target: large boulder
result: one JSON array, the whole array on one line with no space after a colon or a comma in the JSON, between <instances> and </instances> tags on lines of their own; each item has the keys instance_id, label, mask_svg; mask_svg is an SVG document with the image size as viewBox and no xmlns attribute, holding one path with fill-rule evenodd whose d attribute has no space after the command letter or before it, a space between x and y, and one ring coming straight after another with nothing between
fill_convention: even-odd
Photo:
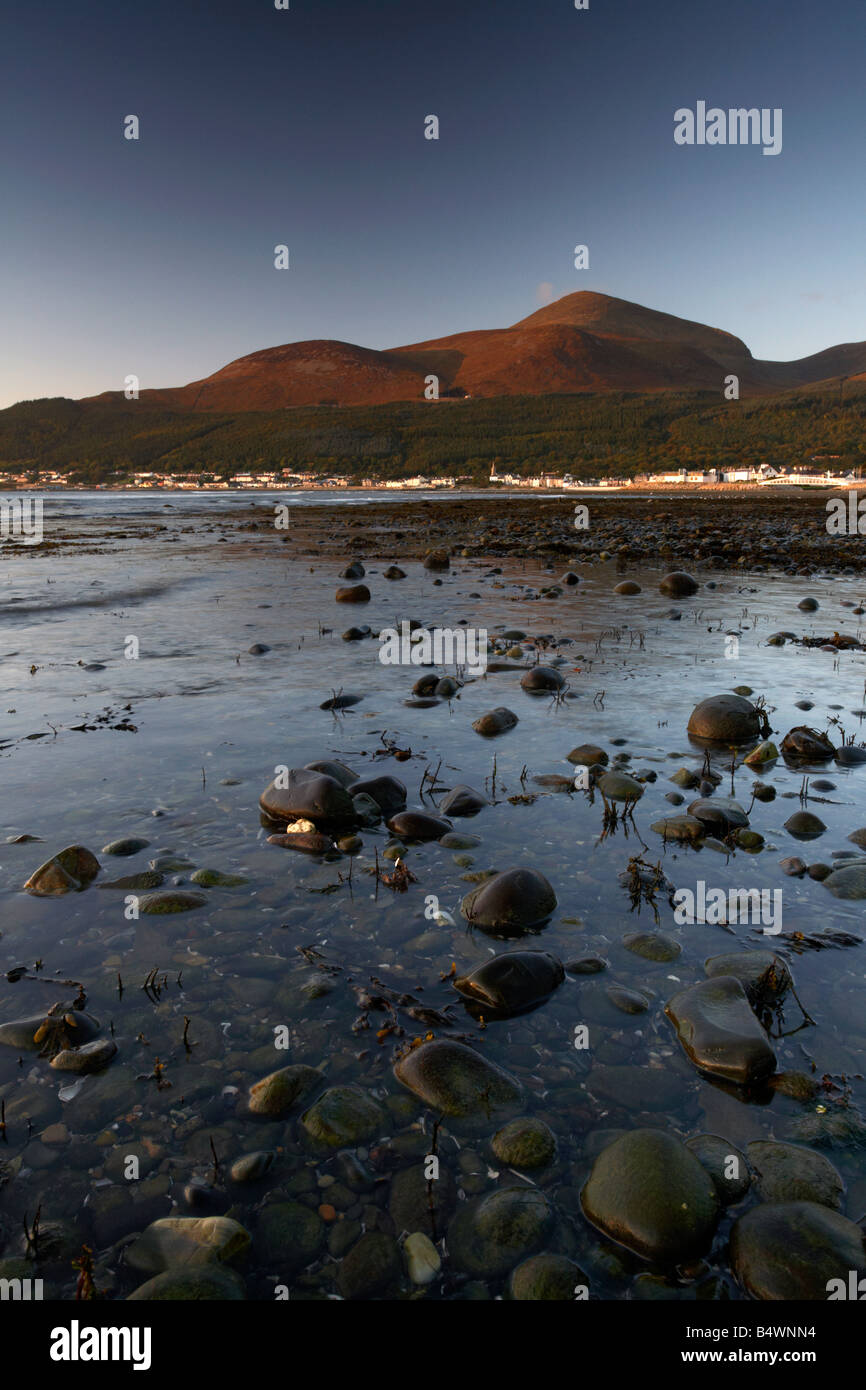
<instances>
[{"instance_id":1,"label":"large boulder","mask_svg":"<svg viewBox=\"0 0 866 1390\"><path fill-rule=\"evenodd\" d=\"M835 1210L842 1209L844 1194L844 1183L837 1169L823 1154L803 1146L773 1141L754 1141L747 1146L748 1159L756 1174L755 1183L762 1201L773 1203L800 1201L814 1202Z\"/></svg>"},{"instance_id":2,"label":"large boulder","mask_svg":"<svg viewBox=\"0 0 866 1390\"><path fill-rule=\"evenodd\" d=\"M211 1216L200 1218L164 1218L152 1223L127 1249L125 1257L127 1265L140 1272L153 1275L165 1270L228 1261L244 1253L250 1245L250 1236L247 1230L236 1221L224 1216Z\"/></svg>"},{"instance_id":3,"label":"large boulder","mask_svg":"<svg viewBox=\"0 0 866 1390\"><path fill-rule=\"evenodd\" d=\"M470 1047L447 1039L437 1039L422 1044L397 1060L393 1070L397 1080L433 1109L448 1115L465 1116L481 1112L488 1113L518 1104L522 1096L522 1085L507 1072Z\"/></svg>"},{"instance_id":4,"label":"large boulder","mask_svg":"<svg viewBox=\"0 0 866 1390\"><path fill-rule=\"evenodd\" d=\"M496 874L483 882L464 897L461 907L462 914L472 925L489 932L506 936L517 935L545 924L557 906L557 898L551 885L541 873L533 869L513 868Z\"/></svg>"},{"instance_id":5,"label":"large boulder","mask_svg":"<svg viewBox=\"0 0 866 1390\"><path fill-rule=\"evenodd\" d=\"M554 1213L545 1195L535 1187L514 1187L496 1190L462 1206L448 1228L447 1244L453 1266L457 1269L483 1279L494 1279L504 1275L543 1246L554 1224Z\"/></svg>"},{"instance_id":6,"label":"large boulder","mask_svg":"<svg viewBox=\"0 0 866 1390\"><path fill-rule=\"evenodd\" d=\"M644 1258L663 1263L676 1264L699 1257L710 1245L721 1210L714 1182L697 1158L677 1139L659 1130L641 1129L622 1134L599 1155L581 1195L582 1208L589 1221L608 1236Z\"/></svg>"},{"instance_id":7,"label":"large boulder","mask_svg":"<svg viewBox=\"0 0 866 1390\"><path fill-rule=\"evenodd\" d=\"M695 707L688 721L688 732L695 740L737 746L752 742L761 735L763 722L760 712L747 698L730 693L724 693L706 698Z\"/></svg>"},{"instance_id":8,"label":"large boulder","mask_svg":"<svg viewBox=\"0 0 866 1390\"><path fill-rule=\"evenodd\" d=\"M468 974L454 979L453 986L464 998L475 1004L485 1017L509 1017L532 1009L547 999L564 980L565 974L561 961L547 951L514 951L503 953L485 961Z\"/></svg>"},{"instance_id":9,"label":"large boulder","mask_svg":"<svg viewBox=\"0 0 866 1390\"><path fill-rule=\"evenodd\" d=\"M680 571L674 571L665 576L660 582L659 586L660 592L666 596L678 598L690 596L696 593L700 587L697 581L688 573Z\"/></svg>"},{"instance_id":10,"label":"large boulder","mask_svg":"<svg viewBox=\"0 0 866 1390\"><path fill-rule=\"evenodd\" d=\"M786 760L796 762L822 762L834 757L836 750L825 735L806 725L792 727L781 742L781 753Z\"/></svg>"},{"instance_id":11,"label":"large boulder","mask_svg":"<svg viewBox=\"0 0 866 1390\"><path fill-rule=\"evenodd\" d=\"M765 1032L752 1010L742 984L733 976L722 975L702 981L678 992L669 1002L665 1011L675 1025L679 1039L687 1055L698 1069L712 1076L744 1086L764 1081L776 1069L776 1057Z\"/></svg>"},{"instance_id":12,"label":"large boulder","mask_svg":"<svg viewBox=\"0 0 866 1390\"><path fill-rule=\"evenodd\" d=\"M355 781L351 787L352 798L362 794L370 797L378 806L384 816L393 814L405 806L407 794L406 786L397 778L387 775Z\"/></svg>"},{"instance_id":13,"label":"large boulder","mask_svg":"<svg viewBox=\"0 0 866 1390\"><path fill-rule=\"evenodd\" d=\"M473 722L472 726L475 731L485 737L493 737L509 730L518 723L518 716L506 707L499 707L483 714Z\"/></svg>"},{"instance_id":14,"label":"large boulder","mask_svg":"<svg viewBox=\"0 0 866 1390\"><path fill-rule=\"evenodd\" d=\"M316 1144L329 1148L339 1148L357 1144L375 1137L386 1127L384 1115L377 1102L357 1085L335 1086L325 1091L301 1117L301 1125L306 1133Z\"/></svg>"},{"instance_id":15,"label":"large boulder","mask_svg":"<svg viewBox=\"0 0 866 1390\"><path fill-rule=\"evenodd\" d=\"M93 854L83 846L73 845L64 849L40 866L24 884L24 890L35 896L60 896L70 891L78 891L88 886L100 871L100 864Z\"/></svg>"},{"instance_id":16,"label":"large boulder","mask_svg":"<svg viewBox=\"0 0 866 1390\"><path fill-rule=\"evenodd\" d=\"M305 768L290 770L270 783L260 797L260 807L271 820L290 822L300 819L308 819L314 822L349 820L355 819L355 812L350 795L344 786L332 776Z\"/></svg>"},{"instance_id":17,"label":"large boulder","mask_svg":"<svg viewBox=\"0 0 866 1390\"><path fill-rule=\"evenodd\" d=\"M733 1271L748 1294L755 1299L773 1301L826 1300L834 1293L839 1297L839 1289L848 1290L852 1273L856 1283L866 1272L863 1232L859 1226L827 1207L808 1200L780 1203L763 1203L752 1208L739 1218L731 1231L730 1248Z\"/></svg>"}]
</instances>

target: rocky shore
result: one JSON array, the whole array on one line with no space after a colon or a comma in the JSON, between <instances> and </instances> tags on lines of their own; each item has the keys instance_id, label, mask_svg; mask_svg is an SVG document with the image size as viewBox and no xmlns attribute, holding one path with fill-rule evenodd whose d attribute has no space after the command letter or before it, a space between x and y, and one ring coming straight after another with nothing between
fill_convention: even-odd
<instances>
[{"instance_id":1,"label":"rocky shore","mask_svg":"<svg viewBox=\"0 0 866 1390\"><path fill-rule=\"evenodd\" d=\"M242 650L206 659L250 672L245 704L210 737L199 699L178 705L183 741L171 755L198 787L148 774L150 706L142 703L122 775L76 817L76 838L53 806L8 830L0 1065L0 1277L43 1276L52 1296L150 1300L826 1299L834 1281L865 1275L866 1123L863 1114L862 912L866 889L862 650L856 545L828 536L817 507L790 513L777 498L745 514L726 503L594 503L585 533L563 503L494 498L301 512L285 534L260 514L208 521L229 542L218 582L228 585L242 543L292 549L287 592L313 590L320 628L299 627L286 651L280 613L250 584ZM479 603L494 611L509 596L486 633L484 673L379 661L383 615L411 600L410 634L419 642L441 597L457 627ZM83 769L67 751L87 725L59 725L52 760L94 788L99 759ZM784 602L759 589L762 571L793 580ZM838 574L832 619L815 574ZM735 636L747 652L739 668L726 661L722 640ZM608 622L609 655L582 630ZM743 607L741 575L759 596Z\"/></svg>"}]
</instances>

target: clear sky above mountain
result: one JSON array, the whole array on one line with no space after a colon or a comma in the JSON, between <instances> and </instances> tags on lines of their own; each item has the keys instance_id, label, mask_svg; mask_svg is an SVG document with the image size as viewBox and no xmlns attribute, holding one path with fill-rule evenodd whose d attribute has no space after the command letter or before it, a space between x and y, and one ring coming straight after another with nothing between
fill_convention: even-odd
<instances>
[{"instance_id":1,"label":"clear sky above mountain","mask_svg":"<svg viewBox=\"0 0 866 1390\"><path fill-rule=\"evenodd\" d=\"M858 0L734 0L713 6L700 0L592 0L586 12L566 0L439 0L293 0L287 12L264 0L151 0L141 5L92 0L66 5L5 0L0 57L1 407L24 398L118 390L131 372L145 388L190 382L255 349L304 339L331 338L382 348L518 321L549 300L580 289L597 290L728 330L743 338L756 356L786 360L866 337L866 193L860 171L866 103L862 78L866 16ZM674 112L697 105L783 109L784 141L776 158L753 146L677 146ZM123 121L130 113L140 117L140 140L124 140ZM432 113L441 121L439 141L424 139L424 121ZM290 270L274 269L274 246L290 247ZM589 269L574 269L575 245L589 247Z\"/></svg>"}]
</instances>

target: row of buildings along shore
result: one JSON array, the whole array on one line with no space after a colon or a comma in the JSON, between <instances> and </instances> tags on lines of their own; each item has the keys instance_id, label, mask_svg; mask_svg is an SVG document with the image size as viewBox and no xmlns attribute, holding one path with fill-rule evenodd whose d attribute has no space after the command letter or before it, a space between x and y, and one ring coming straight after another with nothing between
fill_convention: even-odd
<instances>
[{"instance_id":1,"label":"row of buildings along shore","mask_svg":"<svg viewBox=\"0 0 866 1390\"><path fill-rule=\"evenodd\" d=\"M189 490L357 489L372 490L445 490L478 484L472 476L428 477L418 475L397 480L356 479L345 476L295 472L285 470L240 472L227 478L214 473L175 474L152 471L137 472L117 483L93 484L81 483L71 475L55 470L39 470L37 474L0 474L0 488L31 489L58 488L103 488ZM833 470L827 466L839 455L814 456L808 465L787 467L764 464L757 467L714 468L707 470L678 469L659 473L641 473L631 477L578 477L572 474L544 472L531 476L498 472L494 465L488 478L491 486L556 490L616 490L652 487L743 485L775 485L825 487L857 485L862 470Z\"/></svg>"}]
</instances>

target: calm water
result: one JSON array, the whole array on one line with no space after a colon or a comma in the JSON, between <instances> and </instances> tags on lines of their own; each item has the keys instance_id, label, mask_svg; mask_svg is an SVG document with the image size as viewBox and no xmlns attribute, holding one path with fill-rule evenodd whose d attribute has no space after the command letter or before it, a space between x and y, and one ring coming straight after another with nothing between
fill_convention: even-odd
<instances>
[{"instance_id":1,"label":"calm water","mask_svg":"<svg viewBox=\"0 0 866 1390\"><path fill-rule=\"evenodd\" d=\"M243 1117L237 1103L252 1081L291 1061L326 1066L330 1082L356 1081L387 1105L390 1159L372 1200L385 1206L391 1169L428 1151L430 1117L390 1076L397 1035L352 1031L360 1011L356 991L371 984L452 1011L454 1035L472 1040L526 1083L531 1110L549 1121L561 1146L554 1168L534 1177L557 1203L557 1246L579 1261L600 1297L638 1297L645 1265L605 1240L580 1217L577 1196L606 1132L660 1122L682 1136L710 1131L742 1146L754 1138L813 1138L822 1115L780 1094L758 1106L699 1076L684 1057L662 1009L675 990L702 977L706 956L768 941L749 926L678 926L662 894L656 924L684 948L673 965L645 962L620 946L624 932L656 926L651 905L634 912L619 877L634 855L661 865L673 885L783 889L784 935L769 941L791 963L800 999L818 1026L804 1028L795 1002L786 1006L778 1069L830 1073L849 1090L849 1113L860 1118L866 960L862 946L804 950L791 935L836 927L863 937L863 904L837 901L819 881L786 878L778 864L787 854L826 862L866 820L866 769L825 771L836 788L809 802L829 829L806 846L785 832L803 777L780 762L762 777L778 789L774 803L755 803L750 822L767 840L759 855L665 846L649 825L669 813L670 774L704 761L685 735L690 710L704 696L745 684L766 698L777 743L792 724L838 721L861 741L865 655L763 646L772 631L857 633L857 580L717 576L718 588L674 606L657 592L658 573L635 571L644 592L632 599L613 595L614 567L587 570L584 584L554 600L536 597L551 574L528 565L492 575L488 566L458 560L440 585L414 561L403 583L385 583L381 565L366 559L372 602L358 609L334 603L339 562L303 559L258 537L206 531L183 518L152 536L0 561L0 752L3 781L3 837L38 836L42 843L0 844L0 960L85 984L89 1010L114 1031L120 1053L106 1072L77 1083L34 1055L0 1048L0 1092L7 1104L7 1141L0 1158L22 1163L0 1196L0 1259L18 1255L22 1213L65 1224L51 1292L69 1298L75 1285L67 1256L90 1241L103 1288L122 1298L143 1278L122 1267L116 1243L164 1214L189 1214L182 1188L212 1171L211 1140L224 1163L251 1149L280 1150L265 1183L216 1200L254 1232L268 1197L301 1194L315 1210L317 1182L338 1169L305 1151L294 1120L264 1125ZM267 845L257 803L276 766L338 757L360 772L392 773L408 785L408 804L434 807L445 787L467 781L495 803L454 827L482 840L461 855L433 843L411 848L405 859L418 881L396 894L366 873L390 837L385 829L363 832L364 848L353 860L322 861ZM467 930L458 910L471 873L531 865L553 883L559 907L541 936L527 939L566 960L592 952L609 960L606 974L567 980L539 1011L479 1031L446 979L510 945ZM405 707L418 669L382 666L376 641L342 642L340 632L354 622L387 627L403 618L556 637L573 697L558 703L525 695L515 672L490 673L432 709ZM125 919L123 892L94 888L51 901L20 892L40 862L72 842L96 852L106 878L140 871L161 854L189 862L165 881L208 867L245 876L243 887L207 889L207 907L181 916ZM601 800L553 791L533 778L574 772L565 755L583 741L630 754L629 770L656 772L632 819L603 836ZM439 1142L466 1194L501 1182L483 1135L446 1121ZM249 1298L272 1298L275 1281L316 1297L330 1290L327 1246L306 1275L287 1276L254 1242L246 1277ZM724 1220L711 1253L680 1285L684 1296L740 1296L727 1270ZM0 983L0 1022L27 1016L75 990L28 980ZM866 1150L855 1138L829 1153L848 1183L847 1215L866 1212ZM116 493L59 497L63 524L101 516L124 517ZM470 728L481 712L505 703L520 716L516 729L492 741ZM651 1007L639 1016L621 1014L604 995L611 981L645 991ZM150 846L131 859L100 856L102 846L121 836L143 836ZM610 1095L608 1066L644 1068L644 1081ZM318 707L338 689L364 698L340 717ZM748 808L755 775L743 766L734 773L734 795ZM429 894L458 922L453 929L424 919ZM140 989L154 965L169 979L158 999ZM222 494L183 496L183 507L225 508ZM123 1182L122 1157L140 1154L142 1183ZM574 1028L586 1022L593 1032L590 1052L574 1050ZM438 768L438 792L418 798L424 770ZM650 1084L661 1073L677 1079L674 1102ZM124 499L123 507L163 509L161 497ZM290 1027L291 1051L274 1049L277 1026ZM159 1056L171 1088L146 1080ZM819 597L817 614L797 613L804 592ZM726 658L726 634L739 634L739 659ZM397 1010L406 1039L425 1030ZM427 1295L450 1297L456 1285L447 1279ZM387 741L412 757L380 756ZM193 1051L181 1045L185 1017Z\"/></svg>"}]
</instances>

